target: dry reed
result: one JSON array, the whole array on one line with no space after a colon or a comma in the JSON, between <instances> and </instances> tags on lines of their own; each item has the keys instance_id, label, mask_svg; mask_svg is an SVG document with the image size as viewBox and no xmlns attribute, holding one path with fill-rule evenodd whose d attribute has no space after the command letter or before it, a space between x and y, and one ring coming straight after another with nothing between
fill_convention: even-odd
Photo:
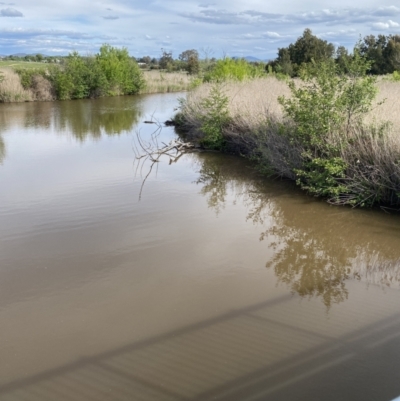
<instances>
[{"instance_id":1,"label":"dry reed","mask_svg":"<svg viewBox=\"0 0 400 401\"><path fill-rule=\"evenodd\" d=\"M192 87L193 83L193 78L186 73L182 72L176 72L170 73L157 70L153 70L151 71L144 71L144 76L146 84L144 89L139 92L142 94L159 93L163 93L183 91L187 91Z\"/></svg>"},{"instance_id":2,"label":"dry reed","mask_svg":"<svg viewBox=\"0 0 400 401\"><path fill-rule=\"evenodd\" d=\"M31 91L24 89L21 84L20 79L17 73L10 69L6 68L1 70L4 80L0 84L0 102L17 102L32 101L33 97Z\"/></svg>"},{"instance_id":3,"label":"dry reed","mask_svg":"<svg viewBox=\"0 0 400 401\"><path fill-rule=\"evenodd\" d=\"M354 124L346 134L339 132L331 134L326 140L335 145L346 139L340 155L348 166L344 180L349 190L334 202L342 204L367 205L378 203L400 206L400 84L380 79L378 83L379 94L371 112L366 115L363 124ZM241 83L234 82L221 85L221 90L228 96L230 123L223 128L223 135L227 142L227 150L256 158L263 168L278 175L292 179L296 178L296 170L302 167L302 145L279 133L284 125L284 130L292 130L291 123L284 115L283 111L277 100L280 95L290 96L290 92L286 83L273 77L269 77ZM202 138L201 128L205 112L202 101L210 95L212 85L202 85L187 95L187 101L182 105L183 126L193 138ZM385 99L384 104L378 104Z\"/></svg>"}]
</instances>

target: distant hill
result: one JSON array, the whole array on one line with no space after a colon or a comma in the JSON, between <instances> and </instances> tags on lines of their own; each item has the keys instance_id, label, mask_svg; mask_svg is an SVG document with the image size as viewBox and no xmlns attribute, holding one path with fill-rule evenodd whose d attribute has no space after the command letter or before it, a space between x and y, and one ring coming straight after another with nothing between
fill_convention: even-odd
<instances>
[{"instance_id":1,"label":"distant hill","mask_svg":"<svg viewBox=\"0 0 400 401\"><path fill-rule=\"evenodd\" d=\"M15 53L17 54L12 54L12 56L17 57L24 57L28 55L27 53Z\"/></svg>"},{"instance_id":2,"label":"distant hill","mask_svg":"<svg viewBox=\"0 0 400 401\"><path fill-rule=\"evenodd\" d=\"M235 56L231 58L236 59L240 59L242 58L246 60L246 61L253 62L265 62L265 60L262 60L258 58L253 56L250 56L240 57Z\"/></svg>"}]
</instances>

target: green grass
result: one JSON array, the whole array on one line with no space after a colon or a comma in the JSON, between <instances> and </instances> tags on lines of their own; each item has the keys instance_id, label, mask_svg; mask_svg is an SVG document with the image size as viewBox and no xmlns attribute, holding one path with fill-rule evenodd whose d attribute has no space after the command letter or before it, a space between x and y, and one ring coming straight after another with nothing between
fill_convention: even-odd
<instances>
[{"instance_id":1,"label":"green grass","mask_svg":"<svg viewBox=\"0 0 400 401\"><path fill-rule=\"evenodd\" d=\"M25 69L31 69L46 68L51 64L40 62L30 62L26 61L8 60L0 60L0 68L9 68L18 69L16 68Z\"/></svg>"}]
</instances>

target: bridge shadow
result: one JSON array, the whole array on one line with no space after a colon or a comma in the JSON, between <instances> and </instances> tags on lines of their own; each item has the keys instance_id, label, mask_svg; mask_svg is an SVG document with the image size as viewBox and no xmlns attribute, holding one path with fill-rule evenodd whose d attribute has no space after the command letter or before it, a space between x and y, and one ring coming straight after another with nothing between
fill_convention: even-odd
<instances>
[{"instance_id":1,"label":"bridge shadow","mask_svg":"<svg viewBox=\"0 0 400 401\"><path fill-rule=\"evenodd\" d=\"M194 401L293 400L391 400L400 394L400 312L396 311L399 299L398 292L392 292L390 312L382 312L386 308L378 306L372 296L368 300L368 310L373 311L367 316L359 316L351 308L341 315L331 319L318 319L317 303L309 302L306 308L300 308L298 298L286 295L190 325L183 328L119 348L0 386L0 400L53 400L94 400Z\"/></svg>"}]
</instances>

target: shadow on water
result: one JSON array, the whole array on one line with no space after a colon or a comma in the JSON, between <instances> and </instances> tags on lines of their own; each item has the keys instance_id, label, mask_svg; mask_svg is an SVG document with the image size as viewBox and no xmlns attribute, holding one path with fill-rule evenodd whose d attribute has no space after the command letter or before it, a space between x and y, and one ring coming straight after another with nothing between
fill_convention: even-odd
<instances>
[{"instance_id":1,"label":"shadow on water","mask_svg":"<svg viewBox=\"0 0 400 401\"><path fill-rule=\"evenodd\" d=\"M265 400L390 400L399 394L400 364L400 314L393 311L371 322L365 322L356 328L348 324L343 331L343 322L349 317L345 314L336 322L342 331L339 336L334 336L317 320L305 326L298 322L307 320L307 315L314 312L308 308L296 311L301 314L291 323L282 321L281 311L295 309L296 301L289 295L285 295L229 313L222 314L173 331L139 341L58 367L32 376L0 385L0 400L134 400L180 400L197 401L218 400L222 401ZM371 307L376 300L370 298Z\"/></svg>"},{"instance_id":2,"label":"shadow on water","mask_svg":"<svg viewBox=\"0 0 400 401\"><path fill-rule=\"evenodd\" d=\"M199 177L196 183L202 186L200 192L206 197L208 204L217 214L221 212L230 198L227 194L234 194L236 201L240 198L249 208L247 219L264 228L259 238L275 251L273 258L267 262L266 267L274 270L279 282L290 287L291 291L303 297L319 297L328 308L333 304L345 301L349 295L345 283L350 279L361 280L386 287L399 288L400 278L400 260L398 256L398 247L400 236L398 215L388 216L381 212L356 210L345 208L331 207L305 195L288 183L262 179L241 161L233 158L224 158L219 155L205 154L199 156Z\"/></svg>"}]
</instances>

